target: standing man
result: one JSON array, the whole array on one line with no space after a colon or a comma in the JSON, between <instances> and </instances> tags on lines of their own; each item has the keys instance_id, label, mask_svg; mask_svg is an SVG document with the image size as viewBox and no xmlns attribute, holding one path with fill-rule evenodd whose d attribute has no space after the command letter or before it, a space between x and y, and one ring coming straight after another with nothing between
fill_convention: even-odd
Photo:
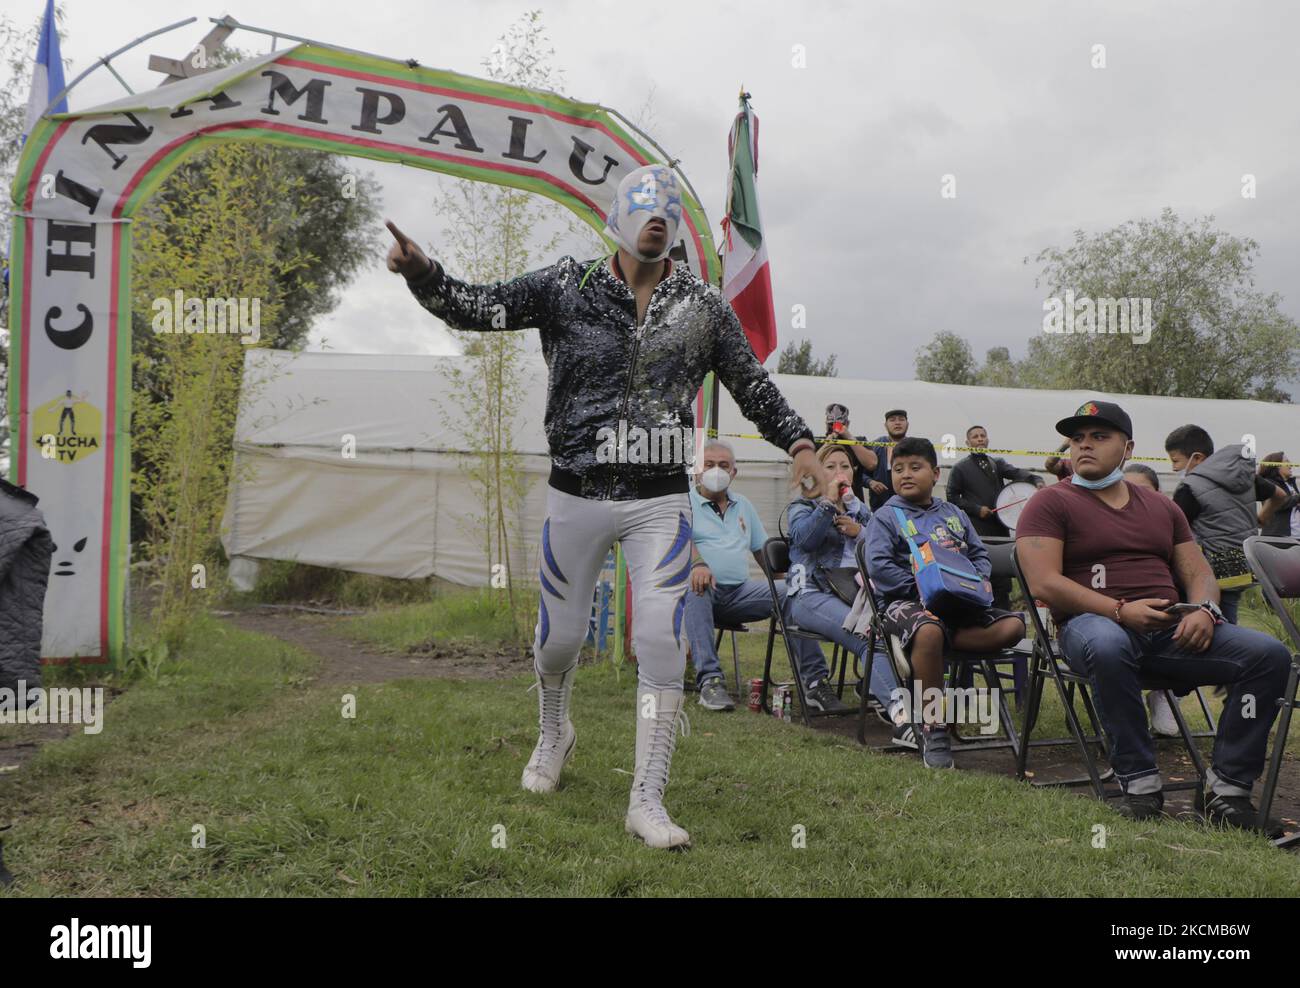
<instances>
[{"instance_id":1,"label":"standing man","mask_svg":"<svg viewBox=\"0 0 1300 988\"><path fill-rule=\"evenodd\" d=\"M691 566L691 512L686 457L693 451L694 399L707 373L713 370L763 436L793 457L792 478L801 489L821 492L824 474L814 455L811 431L784 399L752 352L735 313L718 290L667 258L682 216L679 182L670 168L654 163L631 171L618 185L604 231L619 247L613 255L580 263L571 257L504 282L476 286L456 280L395 227L387 266L404 276L419 304L457 329L483 331L539 328L549 379L545 425L552 464L541 541L539 613L533 648L539 698L539 741L522 775L524 789L553 792L577 737L569 716L571 688L599 571L611 543L619 541L626 555L633 587L638 675L635 770L625 827L654 848L688 846L689 834L670 819L663 802L682 704L686 639L682 625ZM619 437L677 429L682 437L680 463L642 457Z\"/></svg>"},{"instance_id":2,"label":"standing man","mask_svg":"<svg viewBox=\"0 0 1300 988\"><path fill-rule=\"evenodd\" d=\"M893 445L875 447L878 457L877 465L868 484L869 506L873 514L895 493L892 487L891 470ZM886 412L885 417L886 434L877 438L876 442L896 444L906 437L909 425L907 412L902 409L894 409Z\"/></svg>"},{"instance_id":3,"label":"standing man","mask_svg":"<svg viewBox=\"0 0 1300 988\"><path fill-rule=\"evenodd\" d=\"M953 467L946 488L946 500L960 508L969 516L976 531L980 536L1008 537L1010 533L995 512L998 496L1008 481L1030 482L1041 489L1044 481L1027 469L1016 468L1003 459L980 452L973 452ZM1009 577L992 579L995 608L1010 610L1011 581ZM967 446L977 450L987 449L989 444L987 431L984 426L974 425L966 431Z\"/></svg>"}]
</instances>

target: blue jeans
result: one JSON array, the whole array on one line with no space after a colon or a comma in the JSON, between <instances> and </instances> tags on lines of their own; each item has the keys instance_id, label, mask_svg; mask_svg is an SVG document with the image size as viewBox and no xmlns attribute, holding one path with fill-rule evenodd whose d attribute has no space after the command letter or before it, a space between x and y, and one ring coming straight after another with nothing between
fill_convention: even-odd
<instances>
[{"instance_id":1,"label":"blue jeans","mask_svg":"<svg viewBox=\"0 0 1300 988\"><path fill-rule=\"evenodd\" d=\"M722 675L719 657L714 646L715 624L743 624L768 617L771 612L771 595L765 580L748 580L743 583L709 588L702 594L687 590L684 623L696 672L697 685L702 685L707 679ZM829 670L819 643L805 639L795 639L797 664L805 683L810 685L829 676ZM785 613L787 609L785 581L776 581L775 585Z\"/></svg>"},{"instance_id":2,"label":"blue jeans","mask_svg":"<svg viewBox=\"0 0 1300 988\"><path fill-rule=\"evenodd\" d=\"M1226 621L1234 625L1238 623L1239 604L1244 591L1240 589L1221 590L1219 606Z\"/></svg>"},{"instance_id":3,"label":"blue jeans","mask_svg":"<svg viewBox=\"0 0 1300 988\"><path fill-rule=\"evenodd\" d=\"M860 668L865 666L868 641L842 627L850 611L850 607L833 594L809 586L789 598L789 618L801 628L812 631L838 643L858 657ZM888 709L895 691L899 685L891 663L883 653L877 653L873 664L870 691L877 700Z\"/></svg>"},{"instance_id":4,"label":"blue jeans","mask_svg":"<svg viewBox=\"0 0 1300 988\"><path fill-rule=\"evenodd\" d=\"M1140 687L1142 675L1189 687L1223 684L1230 689L1221 714L1212 755L1214 791L1227 795L1247 795L1263 769L1269 735L1290 669L1290 654L1285 645L1269 635L1230 624L1217 625L1209 649L1199 653L1180 648L1172 640L1174 628L1138 634L1101 615L1087 614L1071 617L1059 634L1060 649L1070 667L1091 680L1097 713L1111 743L1111 764L1124 791L1138 793L1152 792L1162 788Z\"/></svg>"}]
</instances>

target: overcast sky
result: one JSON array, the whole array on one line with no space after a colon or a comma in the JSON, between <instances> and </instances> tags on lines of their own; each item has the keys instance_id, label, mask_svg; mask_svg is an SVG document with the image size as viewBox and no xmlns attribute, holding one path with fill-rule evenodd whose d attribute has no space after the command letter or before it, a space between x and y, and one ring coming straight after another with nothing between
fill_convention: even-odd
<instances>
[{"instance_id":1,"label":"overcast sky","mask_svg":"<svg viewBox=\"0 0 1300 988\"><path fill-rule=\"evenodd\" d=\"M1018 357L1042 322L1042 296L1024 256L1069 241L1075 228L1097 231L1171 207L1185 220L1213 212L1221 229L1259 241L1256 287L1283 294L1285 312L1300 318L1300 109L1300 63L1295 54L1300 8L1278 2L817 2L600 2L476 0L466 3L259 0L222 10L159 0L66 0L70 79L98 57L147 32L193 14L201 21L143 44L114 65L137 91L161 81L145 67L149 53L180 57L207 32L207 17L222 15L320 41L477 75L494 41L527 9L541 9L569 95L636 115L653 90L653 137L681 161L717 232L726 179L726 136L743 83L761 122L759 187L781 338L808 335L817 354L836 353L841 377L911 379L914 350L944 328L964 335L977 351L1004 344ZM455 345L411 299L377 258L312 337L344 352L454 352ZM430 172L359 160L381 185L385 211L422 242L433 243L439 225L429 208L438 179ZM101 68L71 94L71 108L80 109L123 95L119 84ZM230 42L254 53L269 50L269 38L237 31ZM42 0L6 0L10 12L38 16ZM790 330L789 314L796 303L807 309L807 330ZM1257 199L1240 197L1244 173L1257 176ZM944 174L956 175L956 199L940 197ZM1106 68L1091 67L1096 44L1105 45ZM796 44L806 51L806 68L791 65Z\"/></svg>"}]
</instances>

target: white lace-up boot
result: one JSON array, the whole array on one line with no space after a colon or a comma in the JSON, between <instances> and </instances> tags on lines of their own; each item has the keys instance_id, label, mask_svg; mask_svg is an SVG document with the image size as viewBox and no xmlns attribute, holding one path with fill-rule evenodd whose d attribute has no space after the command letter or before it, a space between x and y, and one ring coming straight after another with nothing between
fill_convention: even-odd
<instances>
[{"instance_id":1,"label":"white lace-up boot","mask_svg":"<svg viewBox=\"0 0 1300 988\"><path fill-rule=\"evenodd\" d=\"M675 745L678 720L685 717L682 707L684 693L680 690L660 690L639 686L637 693L636 765L629 806L625 824L628 832L641 838L649 847L672 848L690 846L689 833L672 821L662 803L663 794L668 782L670 765Z\"/></svg>"},{"instance_id":2,"label":"white lace-up boot","mask_svg":"<svg viewBox=\"0 0 1300 988\"><path fill-rule=\"evenodd\" d=\"M570 698L576 665L563 674L543 674L536 671L537 681L531 689L537 689L539 696L539 739L532 755L523 772L522 788L539 793L552 792L556 789L562 769L571 756L576 743L576 734L569 715Z\"/></svg>"}]
</instances>

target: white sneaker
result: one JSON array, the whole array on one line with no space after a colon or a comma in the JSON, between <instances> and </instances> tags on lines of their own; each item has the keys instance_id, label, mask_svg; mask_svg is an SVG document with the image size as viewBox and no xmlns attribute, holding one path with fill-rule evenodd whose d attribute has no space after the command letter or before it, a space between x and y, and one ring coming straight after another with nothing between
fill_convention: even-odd
<instances>
[{"instance_id":1,"label":"white sneaker","mask_svg":"<svg viewBox=\"0 0 1300 988\"><path fill-rule=\"evenodd\" d=\"M569 717L569 705L575 668L559 675L537 675L537 681L532 688L537 688L539 696L539 738L533 753L522 774L522 788L539 793L553 792L557 787L562 769L572 755L576 742L576 732Z\"/></svg>"},{"instance_id":2,"label":"white sneaker","mask_svg":"<svg viewBox=\"0 0 1300 988\"><path fill-rule=\"evenodd\" d=\"M663 794L668 782L670 765L675 745L678 719L682 715L683 691L638 688L637 695L636 765L628 812L625 821L626 832L641 838L648 846L665 849L690 846L689 833L673 822L662 803ZM652 716L642 716L648 709Z\"/></svg>"},{"instance_id":3,"label":"white sneaker","mask_svg":"<svg viewBox=\"0 0 1300 988\"><path fill-rule=\"evenodd\" d=\"M1146 700L1150 716L1150 724L1152 732L1157 735L1168 737L1176 737L1180 735L1179 728L1169 704L1165 691L1161 690L1147 691Z\"/></svg>"}]
</instances>

